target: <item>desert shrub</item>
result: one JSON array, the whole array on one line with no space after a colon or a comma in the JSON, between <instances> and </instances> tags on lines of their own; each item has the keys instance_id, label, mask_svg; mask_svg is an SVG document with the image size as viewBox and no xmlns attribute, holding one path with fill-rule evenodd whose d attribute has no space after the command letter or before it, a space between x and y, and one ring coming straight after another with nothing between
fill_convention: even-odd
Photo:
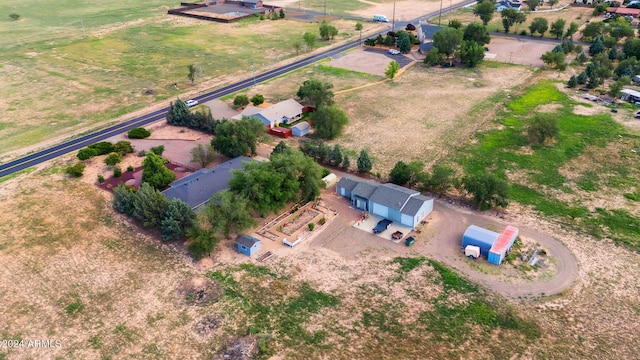
<instances>
[{"instance_id":1,"label":"desert shrub","mask_svg":"<svg viewBox=\"0 0 640 360\"><path fill-rule=\"evenodd\" d=\"M86 166L82 163L77 163L77 164L69 166L66 168L65 173L74 177L81 177Z\"/></svg>"},{"instance_id":2,"label":"desert shrub","mask_svg":"<svg viewBox=\"0 0 640 360\"><path fill-rule=\"evenodd\" d=\"M309 223L308 226L309 230L312 231L314 230L315 226L315 224L313 223Z\"/></svg>"},{"instance_id":3,"label":"desert shrub","mask_svg":"<svg viewBox=\"0 0 640 360\"><path fill-rule=\"evenodd\" d=\"M109 166L114 166L122 161L122 157L119 153L115 152L112 152L105 158L104 163Z\"/></svg>"},{"instance_id":4,"label":"desert shrub","mask_svg":"<svg viewBox=\"0 0 640 360\"><path fill-rule=\"evenodd\" d=\"M138 156L141 157L145 157L146 155L146 151L144 150L142 150L138 152Z\"/></svg>"},{"instance_id":5,"label":"desert shrub","mask_svg":"<svg viewBox=\"0 0 640 360\"><path fill-rule=\"evenodd\" d=\"M134 151L134 149L131 143L132 142L124 141L118 141L114 146L114 152L116 152L124 156L126 154L135 152Z\"/></svg>"},{"instance_id":6,"label":"desert shrub","mask_svg":"<svg viewBox=\"0 0 640 360\"><path fill-rule=\"evenodd\" d=\"M98 155L98 154L97 150L89 148L82 148L84 149L80 149L77 155L78 159L83 161L91 158Z\"/></svg>"},{"instance_id":7,"label":"desert shrub","mask_svg":"<svg viewBox=\"0 0 640 360\"><path fill-rule=\"evenodd\" d=\"M318 222L319 225L324 225L326 222L326 218L322 217L324 218L321 218Z\"/></svg>"},{"instance_id":8,"label":"desert shrub","mask_svg":"<svg viewBox=\"0 0 640 360\"><path fill-rule=\"evenodd\" d=\"M94 149L97 151L97 155L103 155L108 154L114 152L114 146L112 143L108 142L99 142L88 146L88 148Z\"/></svg>"},{"instance_id":9,"label":"desert shrub","mask_svg":"<svg viewBox=\"0 0 640 360\"><path fill-rule=\"evenodd\" d=\"M97 175L98 182L100 183L104 183L105 181L105 179L103 175L99 174L100 175Z\"/></svg>"},{"instance_id":10,"label":"desert shrub","mask_svg":"<svg viewBox=\"0 0 640 360\"><path fill-rule=\"evenodd\" d=\"M129 165L127 168L128 173L129 172L133 172L135 170L133 166Z\"/></svg>"},{"instance_id":11,"label":"desert shrub","mask_svg":"<svg viewBox=\"0 0 640 360\"><path fill-rule=\"evenodd\" d=\"M120 167L116 166L113 169L113 173L115 178L121 177L122 175L122 169Z\"/></svg>"},{"instance_id":12,"label":"desert shrub","mask_svg":"<svg viewBox=\"0 0 640 360\"><path fill-rule=\"evenodd\" d=\"M150 151L155 154L159 156L163 156L162 155L165 149L164 145L158 145L160 146L152 147L151 146Z\"/></svg>"},{"instance_id":13,"label":"desert shrub","mask_svg":"<svg viewBox=\"0 0 640 360\"><path fill-rule=\"evenodd\" d=\"M135 128L130 130L127 134L128 137L132 139L141 139L149 137L152 133L144 128Z\"/></svg>"}]
</instances>

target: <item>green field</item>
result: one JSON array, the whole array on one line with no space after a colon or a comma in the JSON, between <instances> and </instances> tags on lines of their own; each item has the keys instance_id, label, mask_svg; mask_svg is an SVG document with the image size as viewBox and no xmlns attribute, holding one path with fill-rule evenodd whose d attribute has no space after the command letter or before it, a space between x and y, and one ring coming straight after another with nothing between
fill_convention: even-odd
<instances>
[{"instance_id":1,"label":"green field","mask_svg":"<svg viewBox=\"0 0 640 360\"><path fill-rule=\"evenodd\" d=\"M495 122L504 128L477 133L477 144L466 147L457 160L468 175L489 171L511 182L511 196L513 200L528 205L546 215L558 217L568 224L599 238L608 237L633 249L640 250L640 224L636 197L640 184L640 156L631 150L640 147L640 137L628 131L612 119L609 113L603 112L593 115L578 115L575 111L576 106L592 106L574 101L558 89L553 82L544 81L528 88L524 94L509 102ZM530 146L525 133L528 122L541 106L553 104L557 107L551 112L557 120L559 135L553 144L541 146ZM622 202L612 199L623 198Z\"/></svg>"},{"instance_id":2,"label":"green field","mask_svg":"<svg viewBox=\"0 0 640 360\"><path fill-rule=\"evenodd\" d=\"M0 12L7 14L13 12L22 15L18 21L0 20L1 41L0 69L5 85L0 90L0 108L5 116L0 127L0 161L9 152L47 140L67 136L70 132L106 122L118 116L170 99L187 92L204 91L202 83L209 82L213 85L249 76L253 66L256 71L296 55L292 42L302 41L301 36L306 30L318 32L316 23L282 20L275 21L252 18L229 24L200 21L166 14L167 6L177 7L176 2L158 1L129 3L120 1L64 1L48 4L46 9L32 1L3 5ZM331 43L355 36L352 21L334 21L341 34ZM193 87L187 78L187 66L196 62L203 68L203 76ZM318 41L316 48L330 45L330 42ZM310 51L303 45L300 54Z\"/></svg>"}]
</instances>

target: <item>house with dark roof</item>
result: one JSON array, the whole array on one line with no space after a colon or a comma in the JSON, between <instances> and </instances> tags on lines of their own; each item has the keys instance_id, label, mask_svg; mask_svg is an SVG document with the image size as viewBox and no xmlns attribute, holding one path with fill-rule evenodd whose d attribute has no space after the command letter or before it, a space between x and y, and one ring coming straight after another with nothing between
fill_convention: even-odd
<instances>
[{"instance_id":1,"label":"house with dark roof","mask_svg":"<svg viewBox=\"0 0 640 360\"><path fill-rule=\"evenodd\" d=\"M419 49L420 52L423 53L430 51L433 47L433 36L439 31L443 29L443 27L429 24L421 24L418 28L418 32L417 36L420 44Z\"/></svg>"},{"instance_id":2,"label":"house with dark roof","mask_svg":"<svg viewBox=\"0 0 640 360\"><path fill-rule=\"evenodd\" d=\"M261 241L258 239L244 234L240 234L242 235L237 236L235 240L236 245L239 252L244 254L248 256L251 256L260 250L261 246Z\"/></svg>"},{"instance_id":3,"label":"house with dark roof","mask_svg":"<svg viewBox=\"0 0 640 360\"><path fill-rule=\"evenodd\" d=\"M393 221L400 224L414 228L433 210L433 199L422 195L417 191L404 187L389 183L385 184L379 184L372 181L348 177L342 177L336 186L336 192L340 195L350 199L352 205L357 208Z\"/></svg>"},{"instance_id":4,"label":"house with dark roof","mask_svg":"<svg viewBox=\"0 0 640 360\"><path fill-rule=\"evenodd\" d=\"M218 192L229 188L229 181L233 175L232 170L242 170L243 166L243 162L254 161L250 158L241 156L219 164L214 167L201 169L178 180L170 184L170 187L162 192L169 200L176 198L185 202L195 210L207 202L214 195Z\"/></svg>"},{"instance_id":5,"label":"house with dark roof","mask_svg":"<svg viewBox=\"0 0 640 360\"><path fill-rule=\"evenodd\" d=\"M514 9L517 11L521 11L522 5L522 1L516 0L504 0L496 2L495 7L496 5L496 12L501 12L506 9Z\"/></svg>"}]
</instances>

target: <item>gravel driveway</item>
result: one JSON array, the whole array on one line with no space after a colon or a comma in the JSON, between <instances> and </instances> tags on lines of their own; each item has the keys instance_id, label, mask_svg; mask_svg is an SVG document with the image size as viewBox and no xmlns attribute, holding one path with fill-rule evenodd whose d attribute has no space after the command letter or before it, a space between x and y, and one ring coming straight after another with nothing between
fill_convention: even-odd
<instances>
[{"instance_id":1,"label":"gravel driveway","mask_svg":"<svg viewBox=\"0 0 640 360\"><path fill-rule=\"evenodd\" d=\"M508 297L519 298L546 296L559 293L571 287L577 278L578 272L578 267L576 258L563 244L550 236L532 229L520 226L491 215L496 214L490 211L481 213L462 207L449 204L443 201L436 200L434 206L433 220L427 226L430 235L425 247L426 255L442 262L464 274L470 278ZM467 227L472 224L484 227L503 229L506 225L513 225L519 228L521 236L534 240L546 248L555 259L555 274L547 279L535 281L520 281L514 280L510 282L500 281L496 276L484 273L471 267L461 251L461 238Z\"/></svg>"}]
</instances>

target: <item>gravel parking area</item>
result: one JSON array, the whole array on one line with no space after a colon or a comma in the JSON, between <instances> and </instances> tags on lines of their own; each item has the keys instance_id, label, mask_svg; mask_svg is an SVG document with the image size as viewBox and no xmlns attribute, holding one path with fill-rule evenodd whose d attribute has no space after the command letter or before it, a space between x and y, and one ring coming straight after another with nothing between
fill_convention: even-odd
<instances>
[{"instance_id":1,"label":"gravel parking area","mask_svg":"<svg viewBox=\"0 0 640 360\"><path fill-rule=\"evenodd\" d=\"M491 43L486 46L490 49L485 53L485 59L517 64L528 65L539 67L545 65L540 58L544 53L551 50L557 45L552 42L534 39L522 38L502 37L492 36Z\"/></svg>"}]
</instances>

